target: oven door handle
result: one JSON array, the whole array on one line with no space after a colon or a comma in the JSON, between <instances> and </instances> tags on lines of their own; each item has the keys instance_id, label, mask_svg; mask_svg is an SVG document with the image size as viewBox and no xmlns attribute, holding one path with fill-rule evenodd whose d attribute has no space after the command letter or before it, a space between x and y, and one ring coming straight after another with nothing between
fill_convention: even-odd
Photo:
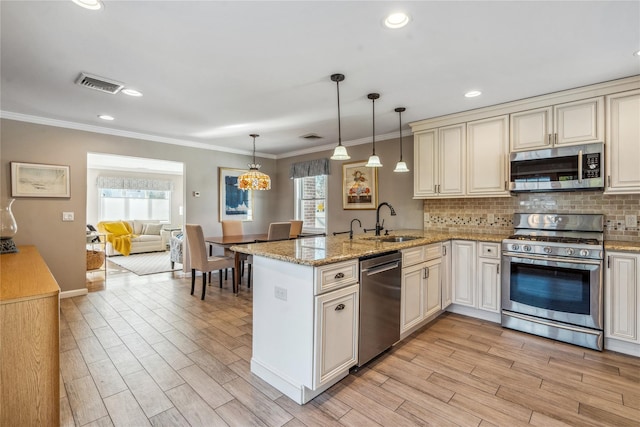
<instances>
[{"instance_id":1,"label":"oven door handle","mask_svg":"<svg viewBox=\"0 0 640 427\"><path fill-rule=\"evenodd\" d=\"M602 264L603 260L593 260L573 259L575 258L567 259L550 257L546 257L534 255L530 255L522 256L514 254L504 253L503 257L509 258L513 261L517 259L530 260L550 261L553 262L581 264L594 265L598 265Z\"/></svg>"}]
</instances>

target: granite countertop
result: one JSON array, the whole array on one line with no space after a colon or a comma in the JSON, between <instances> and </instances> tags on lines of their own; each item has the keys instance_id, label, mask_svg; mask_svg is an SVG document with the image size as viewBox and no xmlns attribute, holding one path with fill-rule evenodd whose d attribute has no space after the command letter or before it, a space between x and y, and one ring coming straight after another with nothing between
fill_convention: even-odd
<instances>
[{"instance_id":1,"label":"granite countertop","mask_svg":"<svg viewBox=\"0 0 640 427\"><path fill-rule=\"evenodd\" d=\"M271 258L303 265L318 266L353 259L385 252L398 250L441 242L453 239L495 242L499 243L509 235L503 234L455 233L440 233L426 232L422 230L395 230L390 236L413 236L417 239L400 242L384 242L370 234L363 234L355 235L351 241L347 235L302 238L298 239L233 246L231 250L243 253ZM382 238L389 236L380 236Z\"/></svg>"},{"instance_id":2,"label":"granite countertop","mask_svg":"<svg viewBox=\"0 0 640 427\"><path fill-rule=\"evenodd\" d=\"M604 244L605 250L627 251L630 252L640 253L640 241L609 241L605 240Z\"/></svg>"}]
</instances>

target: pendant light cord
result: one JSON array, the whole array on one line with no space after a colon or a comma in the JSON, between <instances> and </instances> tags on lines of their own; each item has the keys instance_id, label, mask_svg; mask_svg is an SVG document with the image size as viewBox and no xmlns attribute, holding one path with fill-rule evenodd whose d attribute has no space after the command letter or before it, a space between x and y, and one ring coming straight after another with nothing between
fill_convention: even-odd
<instances>
[{"instance_id":1,"label":"pendant light cord","mask_svg":"<svg viewBox=\"0 0 640 427\"><path fill-rule=\"evenodd\" d=\"M371 154L375 155L375 98L372 98L372 111L373 119L372 123L373 123L372 141L373 153Z\"/></svg>"},{"instance_id":2,"label":"pendant light cord","mask_svg":"<svg viewBox=\"0 0 640 427\"><path fill-rule=\"evenodd\" d=\"M341 146L342 145L341 140L341 123L340 104L339 85L339 80L336 80L337 97L338 109L338 121L339 141L339 146Z\"/></svg>"},{"instance_id":3,"label":"pendant light cord","mask_svg":"<svg viewBox=\"0 0 640 427\"><path fill-rule=\"evenodd\" d=\"M401 117L402 111L399 111L399 123L400 149L400 160L402 163L403 159L403 151L402 132L401 128L402 124Z\"/></svg>"}]
</instances>

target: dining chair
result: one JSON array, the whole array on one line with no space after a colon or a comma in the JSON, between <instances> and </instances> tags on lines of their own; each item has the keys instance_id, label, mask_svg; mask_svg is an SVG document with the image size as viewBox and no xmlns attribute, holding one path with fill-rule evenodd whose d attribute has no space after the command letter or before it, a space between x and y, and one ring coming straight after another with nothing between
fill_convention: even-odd
<instances>
[{"instance_id":1,"label":"dining chair","mask_svg":"<svg viewBox=\"0 0 640 427\"><path fill-rule=\"evenodd\" d=\"M301 220L291 220L290 238L298 238L299 236L302 232L303 225L303 221Z\"/></svg>"},{"instance_id":2,"label":"dining chair","mask_svg":"<svg viewBox=\"0 0 640 427\"><path fill-rule=\"evenodd\" d=\"M208 256L207 248L205 242L204 235L201 225L188 224L184 227L186 228L188 246L190 254L191 272L192 277L191 288L191 295L194 294L196 270L202 272L203 280L202 294L201 299L205 300L206 284L206 279L207 273L217 270L219 271L220 288L222 288L222 269L232 268L232 279L235 284L234 259L229 257Z\"/></svg>"},{"instance_id":3,"label":"dining chair","mask_svg":"<svg viewBox=\"0 0 640 427\"><path fill-rule=\"evenodd\" d=\"M287 240L290 238L291 222L275 222L270 224L268 231L267 241Z\"/></svg>"},{"instance_id":4,"label":"dining chair","mask_svg":"<svg viewBox=\"0 0 640 427\"><path fill-rule=\"evenodd\" d=\"M244 234L243 229L243 222L239 220L221 220L222 232L223 236L238 236ZM244 276L244 272L245 262L247 261L247 257L244 253L240 257L242 262L241 265L240 277ZM229 248L224 248L224 255L228 257L235 257L235 252L230 250ZM225 270L225 280L227 277L227 273Z\"/></svg>"}]
</instances>

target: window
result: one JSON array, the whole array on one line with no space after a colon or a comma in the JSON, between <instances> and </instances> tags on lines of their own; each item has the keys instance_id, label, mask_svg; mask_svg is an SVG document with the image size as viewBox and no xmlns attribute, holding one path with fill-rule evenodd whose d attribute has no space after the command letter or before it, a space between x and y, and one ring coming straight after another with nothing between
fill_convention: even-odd
<instances>
[{"instance_id":1,"label":"window","mask_svg":"<svg viewBox=\"0 0 640 427\"><path fill-rule=\"evenodd\" d=\"M303 231L313 233L325 233L327 229L325 214L326 213L327 193L327 175L319 175L310 177L296 178L294 186L294 197L296 202L295 211L295 219L299 220L303 220Z\"/></svg>"},{"instance_id":2,"label":"window","mask_svg":"<svg viewBox=\"0 0 640 427\"><path fill-rule=\"evenodd\" d=\"M158 220L169 223L171 222L171 191L145 190L117 189L101 188L99 194L99 220L114 220L118 219L129 220L137 219L144 220Z\"/></svg>"}]
</instances>

